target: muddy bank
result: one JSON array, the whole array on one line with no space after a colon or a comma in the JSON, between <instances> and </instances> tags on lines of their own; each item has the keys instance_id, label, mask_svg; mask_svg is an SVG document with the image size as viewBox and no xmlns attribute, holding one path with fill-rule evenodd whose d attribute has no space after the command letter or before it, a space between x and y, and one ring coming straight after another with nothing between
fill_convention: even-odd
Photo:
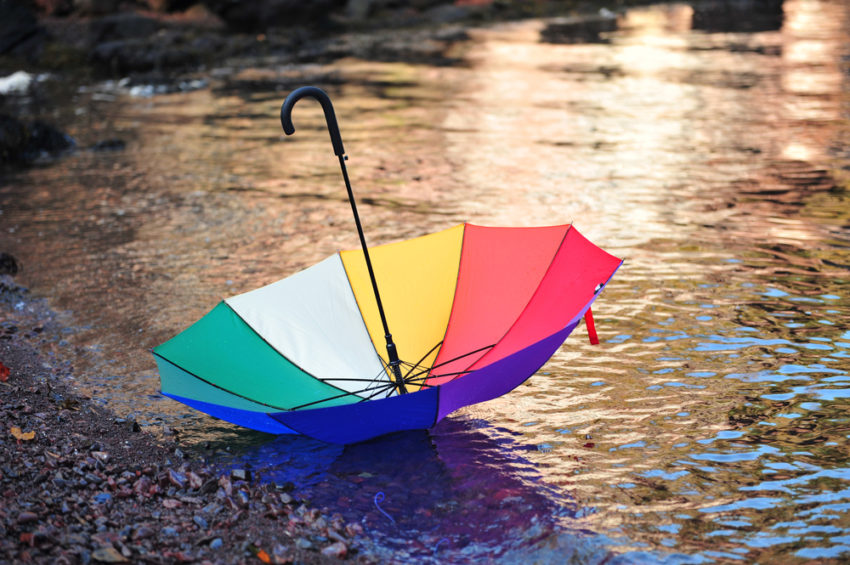
<instances>
[{"instance_id":1,"label":"muddy bank","mask_svg":"<svg viewBox=\"0 0 850 565\"><path fill-rule=\"evenodd\" d=\"M169 430L159 439L68 388L74 372L68 364L37 352L47 325L23 315L25 292L6 275L0 277L3 299L0 303L0 492L0 561L51 563L120 562L155 563L195 562L212 563L270 562L281 563L370 562L358 549L357 538L364 532L358 523L345 523L339 515L327 515L303 500L290 483L263 482L262 471L235 468L224 472L209 465L198 455L184 453Z\"/></svg>"}]
</instances>

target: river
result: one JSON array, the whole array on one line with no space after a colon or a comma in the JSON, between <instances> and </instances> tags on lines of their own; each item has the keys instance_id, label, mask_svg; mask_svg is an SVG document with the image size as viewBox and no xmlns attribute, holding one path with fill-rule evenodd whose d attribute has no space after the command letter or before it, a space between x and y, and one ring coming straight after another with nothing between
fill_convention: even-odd
<instances>
[{"instance_id":1,"label":"river","mask_svg":"<svg viewBox=\"0 0 850 565\"><path fill-rule=\"evenodd\" d=\"M850 8L840 0L779 0L736 11L736 3L670 4L634 9L578 26L569 18L526 20L470 29L439 65L346 58L325 64L290 64L267 59L226 61L208 72L200 89L141 96L110 82L53 86L63 101L50 111L85 147L106 137L126 140L123 152L85 152L7 175L0 189L2 246L25 266L16 279L54 311L63 329L46 347L73 363L77 387L122 415L156 431L163 424L179 431L183 444L224 464L249 465L268 480L291 481L315 504L363 522L370 550L388 560L428 562L648 563L783 562L850 558L850 364L850 205ZM417 236L467 221L483 225L550 225L570 222L625 263L593 307L602 344L591 347L581 326L531 381L503 398L460 410L429 432L406 433L344 448L297 437L277 438L224 425L161 396L150 348L190 325L223 298L275 281L359 242L318 105L302 102L296 110L297 135L284 139L277 116L285 94L304 83L322 86L334 100L369 243L373 245Z\"/></svg>"}]
</instances>

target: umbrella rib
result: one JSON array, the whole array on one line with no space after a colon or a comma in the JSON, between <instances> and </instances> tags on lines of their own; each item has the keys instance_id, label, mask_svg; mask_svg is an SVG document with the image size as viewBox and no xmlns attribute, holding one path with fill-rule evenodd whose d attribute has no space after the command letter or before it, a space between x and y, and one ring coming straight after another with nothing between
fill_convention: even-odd
<instances>
[{"instance_id":1,"label":"umbrella rib","mask_svg":"<svg viewBox=\"0 0 850 565\"><path fill-rule=\"evenodd\" d=\"M311 406L338 399L368 391L377 390L377 392L366 399L374 397L378 393L387 389L395 386L395 383L388 383L383 384L376 389L368 387L355 391L353 391L331 397L329 397L315 401L297 406L290 409L292 411L299 410Z\"/></svg>"},{"instance_id":2,"label":"umbrella rib","mask_svg":"<svg viewBox=\"0 0 850 565\"><path fill-rule=\"evenodd\" d=\"M406 365L410 365L410 370L405 376L405 380L409 374L417 367L438 348L442 345L443 341L444 340L440 340L437 344L430 349L425 355L423 355L417 363L413 365L405 362Z\"/></svg>"},{"instance_id":3,"label":"umbrella rib","mask_svg":"<svg viewBox=\"0 0 850 565\"><path fill-rule=\"evenodd\" d=\"M252 398L228 389L201 377L167 358L155 352L152 352L154 356L159 358L165 361L194 378L204 383L234 396L280 411L286 411L291 409L278 406Z\"/></svg>"},{"instance_id":4,"label":"umbrella rib","mask_svg":"<svg viewBox=\"0 0 850 565\"><path fill-rule=\"evenodd\" d=\"M422 375L437 368L482 351L495 347L496 343L491 345L485 346L448 360L444 361L425 370L420 371L411 376L410 379L418 378ZM444 375L435 375L435 377L464 374L471 371L468 370L452 373L447 373Z\"/></svg>"},{"instance_id":5,"label":"umbrella rib","mask_svg":"<svg viewBox=\"0 0 850 565\"><path fill-rule=\"evenodd\" d=\"M357 402L360 403L370 400L379 394L393 388L396 388L396 383L393 382L389 382L375 390L372 394L366 397L360 398L362 399Z\"/></svg>"},{"instance_id":6,"label":"umbrella rib","mask_svg":"<svg viewBox=\"0 0 850 565\"><path fill-rule=\"evenodd\" d=\"M442 362L431 367L432 370L444 365L454 362L463 358L494 347L498 344L495 343L490 345L484 346L472 351L463 354Z\"/></svg>"}]
</instances>

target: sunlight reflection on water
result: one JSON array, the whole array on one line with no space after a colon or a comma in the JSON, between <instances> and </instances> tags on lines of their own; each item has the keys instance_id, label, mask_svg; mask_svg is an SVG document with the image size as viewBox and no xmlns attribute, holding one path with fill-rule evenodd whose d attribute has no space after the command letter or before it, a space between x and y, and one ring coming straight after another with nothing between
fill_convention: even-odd
<instances>
[{"instance_id":1,"label":"sunlight reflection on water","mask_svg":"<svg viewBox=\"0 0 850 565\"><path fill-rule=\"evenodd\" d=\"M77 136L85 138L85 120L101 120L129 142L121 155L83 154L17 175L3 187L3 219L11 251L28 265L22 280L68 317L59 351L73 350L79 386L127 416L180 428L183 440L228 465L250 465L268 480L291 481L311 500L363 523L378 554L421 561L535 558L542 562L685 562L847 558L850 547L847 402L849 398L848 205L838 176L850 157L838 149L847 143L848 14L841 2L785 0L781 28L721 29L717 14L677 5L632 10L620 18L620 29L594 42L557 41L557 23L531 20L472 31L461 67L434 67L347 60L326 67L222 69L210 89L106 103L74 98L86 111ZM324 77L334 98L371 244L419 235L466 220L485 225L555 224L568 221L626 262L594 307L602 345L591 347L581 327L535 378L506 397L463 410L427 433L402 434L343 449L300 438L269 438L212 421L158 396L153 363L146 351L204 314L218 299L274 281L357 243L319 111L305 106L298 118L301 135L283 142L276 118L285 82ZM381 509L394 518L390 523L374 504L377 491L385 494Z\"/></svg>"}]
</instances>

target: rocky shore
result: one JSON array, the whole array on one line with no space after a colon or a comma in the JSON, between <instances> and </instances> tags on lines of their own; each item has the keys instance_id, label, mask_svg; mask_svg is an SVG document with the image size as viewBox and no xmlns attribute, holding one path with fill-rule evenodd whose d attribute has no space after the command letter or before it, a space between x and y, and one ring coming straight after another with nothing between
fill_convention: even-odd
<instances>
[{"instance_id":1,"label":"rocky shore","mask_svg":"<svg viewBox=\"0 0 850 565\"><path fill-rule=\"evenodd\" d=\"M275 484L249 469L216 470L196 456L184 454L175 441L157 438L76 393L68 385L71 369L58 360L46 358L37 348L45 327L14 309L26 291L16 286L9 275L0 276L0 398L0 562L68 564L84 563L279 563L372 562L357 548L363 527L311 507L290 484Z\"/></svg>"}]
</instances>

